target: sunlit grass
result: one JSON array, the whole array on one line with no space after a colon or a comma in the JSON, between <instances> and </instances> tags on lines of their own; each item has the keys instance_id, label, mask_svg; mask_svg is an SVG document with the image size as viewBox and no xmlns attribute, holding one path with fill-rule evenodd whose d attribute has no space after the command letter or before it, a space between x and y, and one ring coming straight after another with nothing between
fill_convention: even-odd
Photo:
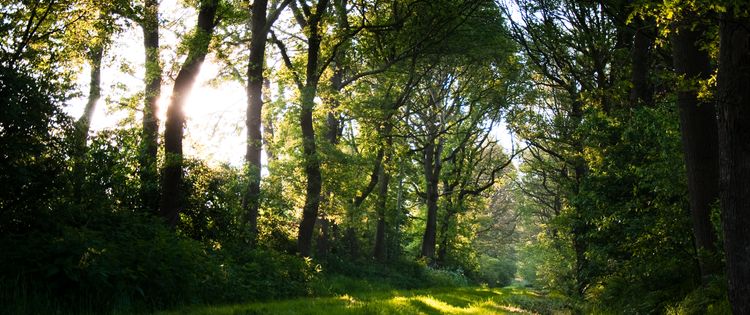
<instances>
[{"instance_id":1,"label":"sunlit grass","mask_svg":"<svg viewBox=\"0 0 750 315\"><path fill-rule=\"evenodd\" d=\"M563 303L548 298L530 290L515 288L494 289L486 288L448 288L407 291L386 291L346 294L333 297L317 298L307 298L261 303L240 304L224 306L210 306L196 307L161 313L162 315L179 314L214 314L218 315L257 314L415 314L564 314L571 313L563 308Z\"/></svg>"}]
</instances>

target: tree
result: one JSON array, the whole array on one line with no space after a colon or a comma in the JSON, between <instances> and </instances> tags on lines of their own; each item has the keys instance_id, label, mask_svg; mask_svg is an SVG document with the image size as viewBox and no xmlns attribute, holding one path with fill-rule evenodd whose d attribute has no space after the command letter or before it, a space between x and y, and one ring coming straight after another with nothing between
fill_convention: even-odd
<instances>
[{"instance_id":1,"label":"tree","mask_svg":"<svg viewBox=\"0 0 750 315\"><path fill-rule=\"evenodd\" d=\"M699 98L699 82L708 80L712 72L708 52L700 47L700 35L706 33L707 28L693 16L687 16L675 22L675 32L672 36L673 56L676 73L686 81L677 93L677 101L680 113L680 122L684 156L687 174L694 234L702 278L706 279L718 270L718 264L710 261L716 250L716 239L710 219L711 205L718 199L719 185L719 177L718 136L715 107L712 102Z\"/></svg>"},{"instance_id":2,"label":"tree","mask_svg":"<svg viewBox=\"0 0 750 315\"><path fill-rule=\"evenodd\" d=\"M320 169L320 162L315 143L315 132L313 124L313 113L320 77L327 64L321 61L321 42L323 35L322 27L326 17L329 4L329 0L319 0L311 6L306 2L292 3L295 17L307 38L306 61L304 80L295 72L294 79L300 94L300 104L301 108L299 122L302 133L303 143L305 176L307 181L304 206L298 232L297 247L299 254L305 257L309 257L311 252L313 229L318 213L322 181L322 177ZM280 50L285 63L290 70L295 69L285 47L281 41L275 40Z\"/></svg>"},{"instance_id":3,"label":"tree","mask_svg":"<svg viewBox=\"0 0 750 315\"><path fill-rule=\"evenodd\" d=\"M747 140L750 133L750 76L750 21L747 14L748 6L737 3L728 7L721 20L719 66L717 82L717 97L720 163L722 222L727 269L729 298L734 314L750 314L750 243L750 212L747 207L750 203L750 194L747 189L750 185L750 144Z\"/></svg>"},{"instance_id":4,"label":"tree","mask_svg":"<svg viewBox=\"0 0 750 315\"><path fill-rule=\"evenodd\" d=\"M508 168L511 164L512 158L524 151L524 149L512 153L511 157L507 158L497 140L492 138L490 134L494 124L491 120L485 128L476 127L466 131L459 131L460 138L450 146L455 148L445 161L446 165L441 196L444 201L444 211L440 226L440 242L436 262L444 265L447 261L448 249L450 245L450 229L457 216L466 212L472 199L481 198L486 191L491 191L499 181L500 177L508 173Z\"/></svg>"},{"instance_id":5,"label":"tree","mask_svg":"<svg viewBox=\"0 0 750 315\"><path fill-rule=\"evenodd\" d=\"M257 222L260 199L261 162L262 138L261 128L263 101L262 97L264 81L265 50L268 34L272 25L282 11L292 0L285 0L273 5L271 12L267 12L268 0L256 0L251 7L251 35L249 51L249 61L247 71L247 94L248 98L246 119L247 133L247 147L245 160L247 164L248 187L243 199L242 206L245 213L247 228L253 239L257 233Z\"/></svg>"},{"instance_id":6,"label":"tree","mask_svg":"<svg viewBox=\"0 0 750 315\"><path fill-rule=\"evenodd\" d=\"M92 117L96 108L96 105L101 96L101 78L102 60L106 49L109 45L113 31L114 25L114 20L108 16L111 12L103 11L108 8L103 8L93 29L93 36L90 47L86 53L86 58L90 66L89 91L88 98L83 113L77 121L76 124L78 136L81 142L81 147L85 147L85 145L89 130Z\"/></svg>"},{"instance_id":7,"label":"tree","mask_svg":"<svg viewBox=\"0 0 750 315\"><path fill-rule=\"evenodd\" d=\"M549 104L551 110L546 114L543 108L537 117L540 129L525 136L530 145L539 148L566 165L559 179L569 200L575 200L588 174L588 166L583 158L586 135L578 131L584 119L584 97L591 96L605 97L608 86L606 70L612 54L609 43L611 29L609 21L603 19L598 7L587 3L564 2L563 7L549 3L537 4L534 0L519 3L521 14L519 21L514 21L513 16L506 7L505 15L511 20L512 37L521 47L526 60L543 79L541 90L548 90L550 94L544 93L540 101L542 106ZM575 269L578 293L582 295L591 281L587 276L589 264L586 254L588 246L586 236L591 228L576 205L571 205L573 212L571 239L576 258ZM611 104L600 98L596 103L606 112Z\"/></svg>"},{"instance_id":8,"label":"tree","mask_svg":"<svg viewBox=\"0 0 750 315\"><path fill-rule=\"evenodd\" d=\"M440 195L439 186L441 179L443 163L453 158L461 148L461 143L444 152L446 144L450 136L457 136L465 144L471 139L477 125L481 124L493 112L491 106L486 103L483 80L492 81L480 71L470 66L463 68L456 68L454 64L447 62L435 66L421 83L416 98L407 111L410 129L409 137L413 143L414 151L420 152L425 186L424 196L427 209L426 224L422 243L421 256L433 261L435 255L437 231L438 201Z\"/></svg>"},{"instance_id":9,"label":"tree","mask_svg":"<svg viewBox=\"0 0 750 315\"><path fill-rule=\"evenodd\" d=\"M182 163L183 159L182 152L182 145L185 119L182 109L207 53L214 29L218 23L217 12L219 5L219 0L201 0L199 10L196 29L189 39L189 52L176 78L169 107L167 113L167 118L164 136L164 145L166 159L164 169L160 210L161 215L166 221L169 226L174 227L179 219L179 212L182 207L183 193L181 188L183 175Z\"/></svg>"},{"instance_id":10,"label":"tree","mask_svg":"<svg viewBox=\"0 0 750 315\"><path fill-rule=\"evenodd\" d=\"M143 208L156 214L159 209L160 196L159 191L159 176L157 160L159 131L158 108L157 103L161 93L162 75L162 68L160 59L159 34L159 0L145 0L143 10L139 20L144 38L143 44L145 52L144 73L144 81L145 85L141 135L141 145L139 155L139 175L141 182L141 197L143 201Z\"/></svg>"}]
</instances>

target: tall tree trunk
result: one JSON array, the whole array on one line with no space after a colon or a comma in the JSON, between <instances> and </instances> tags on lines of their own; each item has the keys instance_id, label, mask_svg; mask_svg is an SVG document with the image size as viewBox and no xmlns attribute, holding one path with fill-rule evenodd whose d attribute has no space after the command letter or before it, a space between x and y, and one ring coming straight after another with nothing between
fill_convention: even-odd
<instances>
[{"instance_id":1,"label":"tall tree trunk","mask_svg":"<svg viewBox=\"0 0 750 315\"><path fill-rule=\"evenodd\" d=\"M322 183L319 158L316 149L312 115L313 111L315 92L315 87L307 87L303 92L302 110L300 116L300 126L302 131L303 141L303 146L306 180L307 178L305 202L303 209L303 216L299 227L298 236L298 252L304 257L309 257L312 243L312 238L314 226L318 213Z\"/></svg>"},{"instance_id":2,"label":"tall tree trunk","mask_svg":"<svg viewBox=\"0 0 750 315\"><path fill-rule=\"evenodd\" d=\"M376 208L378 219L374 245L373 250L373 257L378 260L383 261L386 259L386 222L387 210L388 188L390 180L390 174L386 169L386 167L390 162L392 155L391 151L392 139L390 135L393 125L386 121L385 126L382 133L386 138L385 148L381 149L388 152L385 156L385 160L381 163L378 176L378 198Z\"/></svg>"},{"instance_id":3,"label":"tall tree trunk","mask_svg":"<svg viewBox=\"0 0 750 315\"><path fill-rule=\"evenodd\" d=\"M165 154L166 158L164 170L163 185L163 192L161 202L161 214L166 220L169 226L173 227L177 224L183 200L182 182L183 168L182 143L183 139L185 118L182 109L201 67L207 53L209 44L215 27L216 13L218 5L218 0L202 0L199 9L197 28L197 34L191 43L188 55L176 77L170 104L167 113L165 136Z\"/></svg>"},{"instance_id":4,"label":"tall tree trunk","mask_svg":"<svg viewBox=\"0 0 750 315\"><path fill-rule=\"evenodd\" d=\"M333 236L328 231L330 226L336 223L328 219L327 213L333 209L333 192L326 190L321 193L321 203L328 205L319 214L319 221L321 232L317 240L317 257L322 258L328 254L329 249L329 237ZM332 150L337 151L336 147L340 140L340 128L341 122L336 116L335 112L339 104L338 100L334 97L326 101L330 107L327 116L326 122L327 128L325 138ZM341 84L343 74L343 70L335 60L334 63L334 72L330 79L331 86L334 93L338 94L343 88Z\"/></svg>"},{"instance_id":5,"label":"tall tree trunk","mask_svg":"<svg viewBox=\"0 0 750 315\"><path fill-rule=\"evenodd\" d=\"M90 49L88 53L88 57L90 64L90 86L88 98L84 111L80 118L75 123L75 129L73 134L72 145L73 162L74 184L76 188L74 191L74 200L79 203L85 202L86 194L84 193L86 181L87 167L85 161L87 150L87 142L91 119L96 108L96 104L100 98L101 92L101 82L100 84L102 57L104 50L104 43L98 41ZM104 37L100 35L100 40Z\"/></svg>"},{"instance_id":6,"label":"tall tree trunk","mask_svg":"<svg viewBox=\"0 0 750 315\"><path fill-rule=\"evenodd\" d=\"M145 86L141 138L139 157L139 175L141 183L140 195L145 209L156 214L159 208L159 191L157 159L159 122L157 117L158 109L157 102L160 96L162 79L162 70L159 55L159 29L158 16L159 4L158 0L146 0L141 27L144 35L145 61L145 69L144 80Z\"/></svg>"},{"instance_id":7,"label":"tall tree trunk","mask_svg":"<svg viewBox=\"0 0 750 315\"><path fill-rule=\"evenodd\" d=\"M387 237L389 252L389 257L394 258L401 255L401 250L400 246L401 242L401 225L403 224L406 213L403 206L404 198L403 194L404 188L404 167L402 163L397 163L400 165L397 180L398 184L396 190L396 198L394 210L393 220L390 226L387 227L389 231L388 238Z\"/></svg>"},{"instance_id":8,"label":"tall tree trunk","mask_svg":"<svg viewBox=\"0 0 750 315\"><path fill-rule=\"evenodd\" d=\"M438 190L438 184L441 166L442 140L437 144L432 140L424 147L424 174L426 182L426 196L427 212L426 225L421 248L421 256L426 258L432 262L435 255L436 243L438 200L439 193Z\"/></svg>"},{"instance_id":9,"label":"tall tree trunk","mask_svg":"<svg viewBox=\"0 0 750 315\"><path fill-rule=\"evenodd\" d=\"M584 296L590 282L590 262L586 256L588 249L588 235L591 229L591 225L584 216L585 209L580 205L574 205L575 217L572 228L572 243L575 255L575 266L576 292L580 297ZM573 99L570 116L573 127L571 135L574 139L574 147L579 156L574 158L574 164L573 195L577 196L581 194L581 188L589 173L587 162L583 158L585 145L577 131L583 120L583 105L579 98L579 94L575 92L569 93Z\"/></svg>"},{"instance_id":10,"label":"tall tree trunk","mask_svg":"<svg viewBox=\"0 0 750 315\"><path fill-rule=\"evenodd\" d=\"M707 52L701 50L698 42L706 27L693 26L690 20L676 26L676 32L672 37L674 65L677 73L690 83L678 91L677 103L679 107L682 144L688 183L691 214L695 244L698 251L698 259L702 280L706 280L708 276L719 271L718 263L710 261L716 252L715 244L716 238L710 219L711 204L718 199L719 189L719 166L717 121L714 103L699 100L697 84L693 81L700 79L707 79L711 76L710 60Z\"/></svg>"},{"instance_id":11,"label":"tall tree trunk","mask_svg":"<svg viewBox=\"0 0 750 315\"><path fill-rule=\"evenodd\" d=\"M266 111L261 111L263 118L262 126L263 138L263 143L267 158L269 163L276 160L276 155L275 150L271 147L274 140L274 135L275 131L274 126L274 117L272 112ZM266 93L266 99L269 100L271 99L271 91L270 93L271 85L270 80L264 77L264 93Z\"/></svg>"},{"instance_id":12,"label":"tall tree trunk","mask_svg":"<svg viewBox=\"0 0 750 315\"><path fill-rule=\"evenodd\" d=\"M316 6L316 11L309 20L307 25L309 29L306 74L305 84L301 91L301 101L300 124L303 141L304 167L307 180L305 202L303 209L302 219L299 226L297 247L300 255L309 258L311 251L313 231L319 208L322 179L319 156L316 151L315 136L313 121L314 100L316 96L320 76L318 67L321 39L320 23L328 6L328 0L320 0Z\"/></svg>"},{"instance_id":13,"label":"tall tree trunk","mask_svg":"<svg viewBox=\"0 0 750 315\"><path fill-rule=\"evenodd\" d=\"M254 0L251 11L251 34L249 62L247 72L247 112L246 116L247 138L246 155L248 186L243 199L242 205L245 218L245 223L250 234L251 242L254 243L257 232L257 221L260 198L261 164L262 138L261 129L261 122L263 102L262 96L264 80L263 74L265 51L267 37L266 24L267 0Z\"/></svg>"},{"instance_id":14,"label":"tall tree trunk","mask_svg":"<svg viewBox=\"0 0 750 315\"><path fill-rule=\"evenodd\" d=\"M349 209L348 218L349 222L344 236L350 257L358 257L358 252L359 252L356 235L356 231L354 228L354 218L355 214L361 205L372 192L376 186L380 183L380 172L384 157L385 152L384 148L381 147L378 151L376 158L374 162L374 166L371 172L370 179L366 187L355 196Z\"/></svg>"},{"instance_id":15,"label":"tall tree trunk","mask_svg":"<svg viewBox=\"0 0 750 315\"><path fill-rule=\"evenodd\" d=\"M101 69L104 50L104 43L100 42L91 47L88 55L91 68L89 84L90 85L88 98L82 116L77 121L76 125L79 138L78 140L82 142L82 147L85 146L86 140L90 127L91 119L95 111L97 102L98 102L101 96ZM100 37L100 40L107 40L105 39Z\"/></svg>"},{"instance_id":16,"label":"tall tree trunk","mask_svg":"<svg viewBox=\"0 0 750 315\"><path fill-rule=\"evenodd\" d=\"M718 79L718 113L719 147L721 159L721 188L722 221L727 269L729 298L734 314L750 314L750 140L750 76L750 18L734 16L731 7L721 21L719 66Z\"/></svg>"},{"instance_id":17,"label":"tall tree trunk","mask_svg":"<svg viewBox=\"0 0 750 315\"><path fill-rule=\"evenodd\" d=\"M640 104L647 106L653 105L653 87L649 81L650 55L650 50L653 43L653 38L647 34L644 20L638 19L634 26L636 28L633 37L633 45L631 49L631 71L630 80L633 86L630 92L630 101L633 106Z\"/></svg>"},{"instance_id":18,"label":"tall tree trunk","mask_svg":"<svg viewBox=\"0 0 750 315\"><path fill-rule=\"evenodd\" d=\"M320 231L318 235L316 242L316 254L319 259L323 258L327 255L329 251L329 247L330 229L331 223L326 216L322 214L319 219L319 223Z\"/></svg>"},{"instance_id":19,"label":"tall tree trunk","mask_svg":"<svg viewBox=\"0 0 750 315\"><path fill-rule=\"evenodd\" d=\"M437 257L436 261L441 265L445 264L447 257L447 252L449 240L449 230L451 219L454 213L452 209L452 204L449 200L447 207L446 205L445 213L441 221L442 221L440 228L440 235L441 237L440 246L438 249Z\"/></svg>"}]
</instances>

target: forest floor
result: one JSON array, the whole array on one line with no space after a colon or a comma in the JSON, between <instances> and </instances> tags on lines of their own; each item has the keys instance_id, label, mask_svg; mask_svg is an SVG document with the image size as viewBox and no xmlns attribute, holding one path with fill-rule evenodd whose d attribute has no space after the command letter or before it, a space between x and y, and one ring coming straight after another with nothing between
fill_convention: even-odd
<instances>
[{"instance_id":1,"label":"forest floor","mask_svg":"<svg viewBox=\"0 0 750 315\"><path fill-rule=\"evenodd\" d=\"M215 306L194 306L175 311L158 313L161 315L196 314L236 315L241 314L397 314L571 314L560 297L544 296L534 291L521 288L497 288L463 287L457 288L382 291L347 294L329 297L301 298L277 301Z\"/></svg>"}]
</instances>

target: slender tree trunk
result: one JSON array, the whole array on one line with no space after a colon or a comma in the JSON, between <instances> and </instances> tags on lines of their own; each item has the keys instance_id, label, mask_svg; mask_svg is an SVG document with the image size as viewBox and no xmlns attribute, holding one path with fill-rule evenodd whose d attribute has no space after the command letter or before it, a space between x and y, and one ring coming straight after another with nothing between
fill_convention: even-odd
<instances>
[{"instance_id":1,"label":"slender tree trunk","mask_svg":"<svg viewBox=\"0 0 750 315\"><path fill-rule=\"evenodd\" d=\"M584 216L584 210L581 205L575 205L575 218L572 229L572 242L576 259L575 264L576 292L580 297L584 296L585 292L589 285L591 277L589 273L590 266L590 262L586 256L588 249L588 236L591 226ZM570 117L573 124L573 133L575 149L578 155L574 162L573 194L576 196L580 194L582 184L587 178L589 171L587 163L582 157L584 153L584 148L583 139L577 137L575 131L580 125L583 119L583 105L578 99L579 93L571 93L573 99Z\"/></svg>"},{"instance_id":2,"label":"slender tree trunk","mask_svg":"<svg viewBox=\"0 0 750 315\"><path fill-rule=\"evenodd\" d=\"M171 227L175 227L179 219L179 213L182 206L184 194L182 190L183 171L182 167L183 157L182 143L183 139L185 118L182 109L201 67L207 53L209 44L214 30L216 12L218 5L218 0L202 0L199 11L197 27L198 34L194 39L187 56L176 78L171 100L167 113L165 136L165 153L166 157L163 181L163 192L161 202L161 214Z\"/></svg>"},{"instance_id":3,"label":"slender tree trunk","mask_svg":"<svg viewBox=\"0 0 750 315\"><path fill-rule=\"evenodd\" d=\"M320 232L316 241L317 252L316 254L318 258L324 258L328 254L329 250L329 246L330 230L331 222L327 219L325 215L320 215L319 222Z\"/></svg>"},{"instance_id":4,"label":"slender tree trunk","mask_svg":"<svg viewBox=\"0 0 750 315\"><path fill-rule=\"evenodd\" d=\"M302 110L300 116L300 126L302 130L303 142L303 150L305 159L305 173L307 181L306 190L306 197L303 212L302 220L299 227L298 238L298 252L304 257L309 257L312 243L312 238L314 226L318 213L322 183L322 178L320 168L320 163L315 144L315 133L313 127L313 117L312 119L315 91L315 87L307 87L303 92Z\"/></svg>"},{"instance_id":5,"label":"slender tree trunk","mask_svg":"<svg viewBox=\"0 0 750 315\"><path fill-rule=\"evenodd\" d=\"M97 102L98 102L101 96L101 73L102 59L104 51L104 43L99 43L93 46L92 46L89 52L89 60L91 68L90 73L89 94L84 112L77 122L77 132L84 147L90 127L91 119L95 111Z\"/></svg>"},{"instance_id":6,"label":"slender tree trunk","mask_svg":"<svg viewBox=\"0 0 750 315\"><path fill-rule=\"evenodd\" d=\"M649 81L650 57L650 50L654 40L646 32L643 20L638 19L634 25L636 28L633 38L633 45L631 49L631 71L630 80L633 86L630 92L630 101L632 105L642 104L646 106L653 106L653 87Z\"/></svg>"},{"instance_id":7,"label":"slender tree trunk","mask_svg":"<svg viewBox=\"0 0 750 315\"><path fill-rule=\"evenodd\" d=\"M350 207L348 215L349 223L344 236L350 257L358 257L358 247L356 235L356 231L354 228L354 218L355 214L361 205L372 192L376 186L380 183L380 172L384 157L384 148L379 148L374 164L373 170L371 172L370 179L366 187L354 198Z\"/></svg>"},{"instance_id":8,"label":"slender tree trunk","mask_svg":"<svg viewBox=\"0 0 750 315\"><path fill-rule=\"evenodd\" d=\"M404 187L404 167L402 163L398 163L400 164L397 180L398 184L396 189L396 198L393 219L391 225L387 227L389 231L388 238L387 237L389 251L388 252L389 257L394 258L401 255L401 250L400 246L401 242L401 226L404 221L405 213L403 205L404 199L403 193Z\"/></svg>"},{"instance_id":9,"label":"slender tree trunk","mask_svg":"<svg viewBox=\"0 0 750 315\"><path fill-rule=\"evenodd\" d=\"M447 257L447 252L449 240L449 235L448 235L451 219L454 213L452 210L452 203L448 202L445 211L440 228L440 234L441 238L440 245L437 255L437 260L436 260L439 264L444 265L446 261Z\"/></svg>"},{"instance_id":10,"label":"slender tree trunk","mask_svg":"<svg viewBox=\"0 0 750 315\"><path fill-rule=\"evenodd\" d=\"M747 16L735 17L730 8L722 18L720 34L720 47L718 85L719 148L721 157L721 188L722 221L727 269L729 298L734 314L750 314L750 140L750 76L750 20Z\"/></svg>"},{"instance_id":11,"label":"slender tree trunk","mask_svg":"<svg viewBox=\"0 0 750 315\"><path fill-rule=\"evenodd\" d=\"M339 142L341 122L336 115L335 111L336 111L339 105L338 100L334 97L328 101L330 107L327 116L327 131L326 138L332 146L336 146ZM334 72L330 80L333 92L339 94L343 88L342 84L342 80L344 73L344 71L339 64L334 64Z\"/></svg>"},{"instance_id":12,"label":"slender tree trunk","mask_svg":"<svg viewBox=\"0 0 750 315\"><path fill-rule=\"evenodd\" d=\"M263 101L262 96L264 79L263 74L265 51L267 37L266 24L267 0L255 0L252 6L250 54L247 72L247 112L246 116L247 138L246 155L248 186L243 199L242 205L246 224L253 244L257 233L257 221L260 198L261 162L262 143L261 124Z\"/></svg>"},{"instance_id":13,"label":"slender tree trunk","mask_svg":"<svg viewBox=\"0 0 750 315\"><path fill-rule=\"evenodd\" d=\"M329 246L331 234L328 231L330 226L336 224L327 218L327 211L333 210L333 202L332 204L333 193L328 190L322 191L321 202L328 205L319 214L319 221L321 232L317 240L317 257L324 258L330 250ZM327 128L325 138L333 151L337 150L337 146L340 140L340 128L341 122L336 116L335 112L339 104L335 97L326 101L330 107L327 116L326 122ZM341 84L343 75L343 71L336 62L334 65L334 72L330 80L332 89L335 93L339 93L343 88Z\"/></svg>"},{"instance_id":14,"label":"slender tree trunk","mask_svg":"<svg viewBox=\"0 0 750 315\"><path fill-rule=\"evenodd\" d=\"M588 232L586 224L577 223L572 232L573 236L572 241L576 260L575 263L576 292L580 297L584 296L585 292L589 285L588 264L588 259L586 258L587 244L585 236ZM577 221L581 221L580 217Z\"/></svg>"},{"instance_id":15,"label":"slender tree trunk","mask_svg":"<svg viewBox=\"0 0 750 315\"><path fill-rule=\"evenodd\" d=\"M677 74L692 82L679 90L677 102L679 107L682 144L688 183L691 214L695 244L698 251L698 259L702 280L706 281L708 276L719 271L718 263L710 261L716 252L716 238L710 219L711 204L719 198L719 164L717 119L714 103L699 100L697 84L693 80L707 79L711 76L710 60L707 52L701 50L698 42L705 27L694 27L689 21L678 25L672 39L674 64Z\"/></svg>"},{"instance_id":16,"label":"slender tree trunk","mask_svg":"<svg viewBox=\"0 0 750 315\"><path fill-rule=\"evenodd\" d=\"M100 82L101 72L102 57L104 49L104 44L100 42L93 45L88 52L88 58L91 66L90 75L90 86L88 98L84 111L80 118L76 121L72 142L73 172L75 175L73 179L76 189L74 191L74 199L79 203L84 203L87 196L84 192L86 183L87 166L85 162L87 150L87 142L91 119L96 107L96 104L100 98L101 92Z\"/></svg>"},{"instance_id":17,"label":"slender tree trunk","mask_svg":"<svg viewBox=\"0 0 750 315\"><path fill-rule=\"evenodd\" d=\"M426 183L426 195L427 211L426 226L422 241L421 256L426 258L431 261L435 258L437 223L438 201L438 186L439 176L441 169L441 160L442 143L435 144L433 139L424 147L424 172Z\"/></svg>"},{"instance_id":18,"label":"slender tree trunk","mask_svg":"<svg viewBox=\"0 0 750 315\"><path fill-rule=\"evenodd\" d=\"M274 139L274 135L275 131L274 126L274 118L272 112L266 111L262 111L262 115L264 118L262 123L263 139L263 143L267 158L269 163L276 160L276 155L275 151L272 146ZM264 77L264 91L267 100L271 100L271 91L270 93L271 85L270 80Z\"/></svg>"},{"instance_id":19,"label":"slender tree trunk","mask_svg":"<svg viewBox=\"0 0 750 315\"><path fill-rule=\"evenodd\" d=\"M307 57L306 80L301 92L301 101L300 124L303 139L304 167L307 180L305 202L303 209L302 219L299 226L297 247L300 255L309 258L311 251L313 231L319 208L322 182L319 157L316 150L315 135L313 124L313 113L319 80L319 71L318 66L321 40L320 23L328 6L328 0L320 0L316 7L316 11L311 17L308 23L309 32Z\"/></svg>"},{"instance_id":20,"label":"slender tree trunk","mask_svg":"<svg viewBox=\"0 0 750 315\"><path fill-rule=\"evenodd\" d=\"M386 259L386 222L387 210L388 188L390 180L390 173L386 170L386 166L390 163L391 158L390 147L392 144L392 139L390 136L392 124L386 122L383 134L387 138L384 150L390 152L385 155L385 159L383 163L381 163L378 178L378 198L376 208L378 217L375 241L373 249L373 257L378 260L383 261Z\"/></svg>"},{"instance_id":21,"label":"slender tree trunk","mask_svg":"<svg viewBox=\"0 0 750 315\"><path fill-rule=\"evenodd\" d=\"M162 79L162 70L159 55L159 31L158 14L159 4L158 0L146 0L143 15L142 28L144 37L145 59L145 70L144 79L145 87L140 150L139 155L139 175L141 183L140 195L145 209L155 214L159 208L159 191L157 159L159 122L157 117L158 109L157 102L160 96Z\"/></svg>"}]
</instances>

